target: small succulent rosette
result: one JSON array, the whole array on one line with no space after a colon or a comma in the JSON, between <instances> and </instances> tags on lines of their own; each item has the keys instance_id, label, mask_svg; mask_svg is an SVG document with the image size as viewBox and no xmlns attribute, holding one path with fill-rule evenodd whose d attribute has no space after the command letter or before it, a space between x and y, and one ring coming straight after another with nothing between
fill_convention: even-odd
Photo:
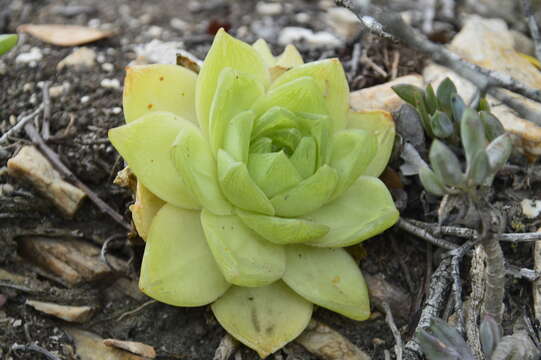
<instances>
[{"instance_id":1,"label":"small succulent rosette","mask_svg":"<svg viewBox=\"0 0 541 360\"><path fill-rule=\"evenodd\" d=\"M171 65L132 66L127 69L124 92L124 113L127 124L110 130L109 138L138 179L136 202L131 208L138 233L147 241L140 274L140 290L159 301L176 306L201 306L209 303L220 324L233 336L265 357L298 336L308 325L315 304L357 320L368 319L370 308L366 285L357 264L343 247L354 245L384 231L396 222L399 215L388 190L378 178L389 159L395 135L393 119L385 112L352 112L349 108L349 87L341 64L336 58L304 64L297 50L290 45L277 59L272 54L263 39L251 46L219 30L198 74L181 66Z\"/></svg>"}]
</instances>

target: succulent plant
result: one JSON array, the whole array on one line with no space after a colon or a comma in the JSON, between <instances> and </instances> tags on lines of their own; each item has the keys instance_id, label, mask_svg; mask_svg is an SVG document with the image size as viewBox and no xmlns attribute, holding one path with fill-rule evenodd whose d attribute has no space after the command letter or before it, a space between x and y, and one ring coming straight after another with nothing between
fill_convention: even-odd
<instances>
[{"instance_id":1,"label":"succulent plant","mask_svg":"<svg viewBox=\"0 0 541 360\"><path fill-rule=\"evenodd\" d=\"M433 318L429 327L427 330L422 329L417 334L417 339L422 350L428 360L474 360L473 352L470 347L456 329L450 326L444 321L437 318ZM480 326L479 334L482 351L488 360L490 358L502 338L501 328L493 318L489 316L485 316Z\"/></svg>"},{"instance_id":2,"label":"succulent plant","mask_svg":"<svg viewBox=\"0 0 541 360\"><path fill-rule=\"evenodd\" d=\"M15 34L0 34L0 55L2 55L10 50L16 45L18 40L18 36Z\"/></svg>"},{"instance_id":3,"label":"succulent plant","mask_svg":"<svg viewBox=\"0 0 541 360\"><path fill-rule=\"evenodd\" d=\"M136 202L131 208L136 229L146 241L139 284L143 292L159 301L177 306L201 306L209 303L220 324L233 336L265 357L299 335L309 323L314 303L356 320L366 320L370 311L366 285L356 262L343 248L363 241L387 229L397 221L398 213L388 190L378 178L389 158L394 138L394 123L387 112L351 112L348 103L349 89L341 63L334 58L305 64L295 48L289 47L276 59L262 39L251 46L219 30L198 75L177 65L153 65L128 67L123 99L126 124L110 130L109 138L138 179Z\"/></svg>"}]
</instances>

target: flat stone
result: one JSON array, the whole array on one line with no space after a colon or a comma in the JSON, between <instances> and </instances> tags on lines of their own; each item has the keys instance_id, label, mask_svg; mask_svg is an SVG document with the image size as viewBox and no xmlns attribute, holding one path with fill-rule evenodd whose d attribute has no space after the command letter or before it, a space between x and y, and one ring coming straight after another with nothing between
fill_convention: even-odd
<instances>
[{"instance_id":1,"label":"flat stone","mask_svg":"<svg viewBox=\"0 0 541 360\"><path fill-rule=\"evenodd\" d=\"M85 47L81 47L73 50L72 53L58 63L57 70L61 70L66 67L71 67L78 70L85 68L90 68L94 66L96 62L96 55L95 51L89 48Z\"/></svg>"},{"instance_id":2,"label":"flat stone","mask_svg":"<svg viewBox=\"0 0 541 360\"><path fill-rule=\"evenodd\" d=\"M142 356L146 358L152 359L156 357L156 352L153 347L143 343L139 342L118 340L119 339L106 339L102 342L107 346L108 346L128 351L131 353Z\"/></svg>"},{"instance_id":3,"label":"flat stone","mask_svg":"<svg viewBox=\"0 0 541 360\"><path fill-rule=\"evenodd\" d=\"M390 112L395 110L405 102L392 90L392 86L400 84L407 84L414 85L419 87L423 87L423 79L421 75L417 74L412 74L400 77L392 81L379 85L355 91L350 93L350 104L354 111L377 110L384 110Z\"/></svg>"},{"instance_id":4,"label":"flat stone","mask_svg":"<svg viewBox=\"0 0 541 360\"><path fill-rule=\"evenodd\" d=\"M283 46L294 43L303 42L307 45L313 47L335 48L343 46L343 41L338 38L334 35L326 31L314 32L308 28L298 27L285 27L280 32L278 42Z\"/></svg>"},{"instance_id":5,"label":"flat stone","mask_svg":"<svg viewBox=\"0 0 541 360\"><path fill-rule=\"evenodd\" d=\"M49 161L33 146L27 145L22 148L17 155L10 159L7 163L9 174L27 180L33 184L39 192L50 199L56 206L60 210L68 217L72 217L80 206L86 195L83 191L67 182L62 179L60 175L53 167Z\"/></svg>"},{"instance_id":6,"label":"flat stone","mask_svg":"<svg viewBox=\"0 0 541 360\"><path fill-rule=\"evenodd\" d=\"M83 323L89 320L92 316L94 312L93 308L89 306L74 306L62 305L54 303L32 300L28 299L25 304L32 307L36 310L53 316L66 321L70 322Z\"/></svg>"},{"instance_id":7,"label":"flat stone","mask_svg":"<svg viewBox=\"0 0 541 360\"><path fill-rule=\"evenodd\" d=\"M123 350L105 345L102 338L95 334L87 331L73 328L66 328L65 331L73 338L76 348L76 352L80 359L81 360L145 360L145 358L128 352Z\"/></svg>"}]
</instances>

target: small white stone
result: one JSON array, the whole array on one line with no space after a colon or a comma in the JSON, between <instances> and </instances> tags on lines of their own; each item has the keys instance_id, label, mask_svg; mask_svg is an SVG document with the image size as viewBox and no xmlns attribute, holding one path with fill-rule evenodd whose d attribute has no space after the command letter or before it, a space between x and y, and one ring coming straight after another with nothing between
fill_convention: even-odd
<instances>
[{"instance_id":1,"label":"small white stone","mask_svg":"<svg viewBox=\"0 0 541 360\"><path fill-rule=\"evenodd\" d=\"M525 199L521 201L521 204L523 215L530 219L532 219L538 217L541 213L541 200Z\"/></svg>"},{"instance_id":2,"label":"small white stone","mask_svg":"<svg viewBox=\"0 0 541 360\"><path fill-rule=\"evenodd\" d=\"M36 47L32 47L29 52L19 54L16 58L15 61L17 63L24 63L28 64L32 67L34 67L38 64L36 63L44 58L40 49Z\"/></svg>"},{"instance_id":3,"label":"small white stone","mask_svg":"<svg viewBox=\"0 0 541 360\"><path fill-rule=\"evenodd\" d=\"M300 23L308 23L310 20L311 19L309 14L302 12L299 13L295 15L295 20Z\"/></svg>"},{"instance_id":4,"label":"small white stone","mask_svg":"<svg viewBox=\"0 0 541 360\"><path fill-rule=\"evenodd\" d=\"M349 10L345 8L341 7L335 7L327 10L326 20L328 24L332 27L337 34L348 41L353 40L360 32L362 28L362 24L355 14L354 14Z\"/></svg>"},{"instance_id":5,"label":"small white stone","mask_svg":"<svg viewBox=\"0 0 541 360\"><path fill-rule=\"evenodd\" d=\"M31 92L34 88L34 83L28 82L30 83L25 83L23 86L23 91L26 92Z\"/></svg>"},{"instance_id":6,"label":"small white stone","mask_svg":"<svg viewBox=\"0 0 541 360\"><path fill-rule=\"evenodd\" d=\"M49 89L49 94L51 98L56 98L63 94L64 89L63 85L57 85L55 86L51 86Z\"/></svg>"},{"instance_id":7,"label":"small white stone","mask_svg":"<svg viewBox=\"0 0 541 360\"><path fill-rule=\"evenodd\" d=\"M170 26L175 29L178 30L183 31L187 30L189 25L184 21L178 18L172 18L170 21Z\"/></svg>"},{"instance_id":8,"label":"small white stone","mask_svg":"<svg viewBox=\"0 0 541 360\"><path fill-rule=\"evenodd\" d=\"M103 79L100 84L102 87L107 88L119 89L120 87L120 83L118 79Z\"/></svg>"},{"instance_id":9,"label":"small white stone","mask_svg":"<svg viewBox=\"0 0 541 360\"><path fill-rule=\"evenodd\" d=\"M259 14L268 16L277 15L282 13L282 4L280 3L269 3L261 1L259 2L258 2L256 6L256 10Z\"/></svg>"},{"instance_id":10,"label":"small white stone","mask_svg":"<svg viewBox=\"0 0 541 360\"><path fill-rule=\"evenodd\" d=\"M81 98L81 103L84 104L88 102L89 102L90 98L90 96L86 95L82 97Z\"/></svg>"},{"instance_id":11,"label":"small white stone","mask_svg":"<svg viewBox=\"0 0 541 360\"><path fill-rule=\"evenodd\" d=\"M22 320L20 319L16 319L18 320L13 321L12 326L14 327L18 327L22 325Z\"/></svg>"},{"instance_id":12,"label":"small white stone","mask_svg":"<svg viewBox=\"0 0 541 360\"><path fill-rule=\"evenodd\" d=\"M120 107L116 107L112 108L112 113L115 114L120 114L122 112L122 108Z\"/></svg>"},{"instance_id":13,"label":"small white stone","mask_svg":"<svg viewBox=\"0 0 541 360\"><path fill-rule=\"evenodd\" d=\"M17 120L17 117L16 116L12 114L13 115L10 115L9 119L9 123L12 125L16 124Z\"/></svg>"},{"instance_id":14,"label":"small white stone","mask_svg":"<svg viewBox=\"0 0 541 360\"><path fill-rule=\"evenodd\" d=\"M104 71L108 72L112 72L114 69L114 68L113 64L109 63L103 63L102 66L101 66Z\"/></svg>"},{"instance_id":15,"label":"small white stone","mask_svg":"<svg viewBox=\"0 0 541 360\"><path fill-rule=\"evenodd\" d=\"M280 33L278 41L281 45L285 46L292 43L296 42L305 41L309 45L315 47L319 47L334 48L342 46L343 42L331 33L323 31L314 33L312 30L306 28L298 27L285 27Z\"/></svg>"},{"instance_id":16,"label":"small white stone","mask_svg":"<svg viewBox=\"0 0 541 360\"><path fill-rule=\"evenodd\" d=\"M88 25L90 27L95 28L99 27L101 23L100 19L96 18L94 18L89 20Z\"/></svg>"},{"instance_id":17,"label":"small white stone","mask_svg":"<svg viewBox=\"0 0 541 360\"><path fill-rule=\"evenodd\" d=\"M89 68L95 65L96 55L95 51L89 48L85 47L73 49L72 53L58 63L57 70L61 70L65 67L73 67L77 69L82 68Z\"/></svg>"},{"instance_id":18,"label":"small white stone","mask_svg":"<svg viewBox=\"0 0 541 360\"><path fill-rule=\"evenodd\" d=\"M106 60L105 56L102 54L98 54L96 58L96 61L99 63L104 63Z\"/></svg>"},{"instance_id":19,"label":"small white stone","mask_svg":"<svg viewBox=\"0 0 541 360\"><path fill-rule=\"evenodd\" d=\"M152 37L158 37L162 35L163 30L161 27L155 26L151 26L148 31L148 35Z\"/></svg>"}]
</instances>

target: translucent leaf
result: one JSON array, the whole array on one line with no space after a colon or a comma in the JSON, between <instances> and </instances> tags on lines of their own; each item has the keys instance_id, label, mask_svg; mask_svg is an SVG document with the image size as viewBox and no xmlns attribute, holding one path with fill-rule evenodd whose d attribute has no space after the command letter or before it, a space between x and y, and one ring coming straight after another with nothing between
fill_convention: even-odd
<instances>
[{"instance_id":1,"label":"translucent leaf","mask_svg":"<svg viewBox=\"0 0 541 360\"><path fill-rule=\"evenodd\" d=\"M261 236L267 240L274 243L283 245L287 244L300 243L305 242L323 236L328 233L329 227L325 225L301 219L291 219L257 214L240 210L237 210L237 214L244 223L246 225Z\"/></svg>"},{"instance_id":2,"label":"translucent leaf","mask_svg":"<svg viewBox=\"0 0 541 360\"><path fill-rule=\"evenodd\" d=\"M211 303L223 294L230 286L223 276L215 261L207 244L200 221L200 212L181 209L166 203L158 212L152 223L146 245L142 263L139 284L140 289L149 296L161 302L176 306L201 306Z\"/></svg>"},{"instance_id":3,"label":"translucent leaf","mask_svg":"<svg viewBox=\"0 0 541 360\"><path fill-rule=\"evenodd\" d=\"M303 179L308 177L312 175L315 171L317 156L317 149L316 142L312 136L306 136L302 138L294 152L290 158L291 163L293 164Z\"/></svg>"},{"instance_id":4,"label":"translucent leaf","mask_svg":"<svg viewBox=\"0 0 541 360\"><path fill-rule=\"evenodd\" d=\"M277 215L287 217L294 217L304 215L317 209L327 202L334 191L338 180L337 171L325 164L315 172L315 174L301 182L296 186L271 198L271 202Z\"/></svg>"},{"instance_id":5,"label":"translucent leaf","mask_svg":"<svg viewBox=\"0 0 541 360\"><path fill-rule=\"evenodd\" d=\"M252 46L259 54L263 60L266 66L267 67L271 67L275 65L276 64L276 60L272 53L270 48L268 44L265 40L260 38L255 42Z\"/></svg>"},{"instance_id":6,"label":"translucent leaf","mask_svg":"<svg viewBox=\"0 0 541 360\"><path fill-rule=\"evenodd\" d=\"M125 120L129 123L152 111L165 111L173 113L196 124L197 122L195 111L195 88L197 75L192 71L180 66L169 64L154 64L150 65L131 66L126 68L126 76L124 82L123 105Z\"/></svg>"},{"instance_id":7,"label":"translucent leaf","mask_svg":"<svg viewBox=\"0 0 541 360\"><path fill-rule=\"evenodd\" d=\"M445 144L438 140L434 140L431 146L429 154L430 162L433 169L438 178L442 180L444 184L451 186L461 186L465 180L465 176L462 171L460 162L457 157Z\"/></svg>"},{"instance_id":8,"label":"translucent leaf","mask_svg":"<svg viewBox=\"0 0 541 360\"><path fill-rule=\"evenodd\" d=\"M219 183L223 193L230 202L239 208L269 215L274 215L274 209L271 202L260 188L255 183L251 178L245 164L234 160L226 151L219 150L217 159Z\"/></svg>"},{"instance_id":9,"label":"translucent leaf","mask_svg":"<svg viewBox=\"0 0 541 360\"><path fill-rule=\"evenodd\" d=\"M297 127L297 123L295 119L295 115L287 109L280 107L272 107L258 118L256 119L252 136L254 138L265 136L274 131L281 129L285 129L295 127Z\"/></svg>"},{"instance_id":10,"label":"translucent leaf","mask_svg":"<svg viewBox=\"0 0 541 360\"><path fill-rule=\"evenodd\" d=\"M235 160L246 163L248 161L248 157L250 146L251 134L253 126L254 115L252 111L249 110L238 114L230 121L226 129L225 134L223 147Z\"/></svg>"},{"instance_id":11,"label":"translucent leaf","mask_svg":"<svg viewBox=\"0 0 541 360\"><path fill-rule=\"evenodd\" d=\"M341 131L335 134L333 138L332 152L330 166L337 170L338 176L338 182L332 198L336 198L349 188L366 169L373 159L377 149L377 140L371 131L355 129Z\"/></svg>"},{"instance_id":12,"label":"translucent leaf","mask_svg":"<svg viewBox=\"0 0 541 360\"><path fill-rule=\"evenodd\" d=\"M172 157L177 170L187 186L196 197L202 205L202 207L208 209L216 214L223 215L228 215L232 213L232 207L222 194L218 182L216 167L216 161L212 155L208 142L201 134L199 129L194 127L182 129L173 144Z\"/></svg>"},{"instance_id":13,"label":"translucent leaf","mask_svg":"<svg viewBox=\"0 0 541 360\"><path fill-rule=\"evenodd\" d=\"M395 125L390 113L383 111L368 111L364 112L349 112L349 119L348 128L353 129L359 129L370 130L375 134L377 141L377 150L376 154L371 162L368 166L363 175L379 177L386 167L391 155L394 144L395 134Z\"/></svg>"},{"instance_id":14,"label":"translucent leaf","mask_svg":"<svg viewBox=\"0 0 541 360\"><path fill-rule=\"evenodd\" d=\"M253 287L267 285L281 278L285 270L285 255L283 247L271 243L265 240L246 226L237 216L218 216L204 209L201 214L201 221L206 238L214 257L227 281L235 285Z\"/></svg>"},{"instance_id":15,"label":"translucent leaf","mask_svg":"<svg viewBox=\"0 0 541 360\"><path fill-rule=\"evenodd\" d=\"M442 111L437 110L431 118L431 128L432 132L436 137L441 138L447 138L453 135L454 131L454 125L445 112L440 112Z\"/></svg>"},{"instance_id":16,"label":"translucent leaf","mask_svg":"<svg viewBox=\"0 0 541 360\"><path fill-rule=\"evenodd\" d=\"M256 78L248 74L237 71L231 68L224 68L220 74L211 107L209 117L208 130L211 148L215 154L219 148L223 147L224 136L229 123L238 113L248 110L256 100L264 95L264 88L261 82Z\"/></svg>"},{"instance_id":17,"label":"translucent leaf","mask_svg":"<svg viewBox=\"0 0 541 360\"><path fill-rule=\"evenodd\" d=\"M368 291L364 279L358 266L350 255L343 249L318 248L301 245L291 245L286 248L287 262L287 269L282 280L297 293L313 303L356 320L366 320L370 314Z\"/></svg>"},{"instance_id":18,"label":"translucent leaf","mask_svg":"<svg viewBox=\"0 0 541 360\"><path fill-rule=\"evenodd\" d=\"M267 137L262 137L253 141L250 146L250 153L267 153L272 151L272 139L271 139Z\"/></svg>"},{"instance_id":19,"label":"translucent leaf","mask_svg":"<svg viewBox=\"0 0 541 360\"><path fill-rule=\"evenodd\" d=\"M445 192L443 184L433 171L427 167L421 167L419 171L419 177L422 184L425 189L426 190L431 193L438 196L443 196Z\"/></svg>"},{"instance_id":20,"label":"translucent leaf","mask_svg":"<svg viewBox=\"0 0 541 360\"><path fill-rule=\"evenodd\" d=\"M269 198L298 184L302 179L296 169L283 151L270 153L250 154L248 164L248 170L252 178L259 187Z\"/></svg>"},{"instance_id":21,"label":"translucent leaf","mask_svg":"<svg viewBox=\"0 0 541 360\"><path fill-rule=\"evenodd\" d=\"M343 247L353 245L376 235L391 227L398 219L399 215L392 198L386 186L377 178L361 176L356 182L337 199L317 210L304 216L304 219L329 226L330 230L328 234L320 238L310 242L310 245L325 247Z\"/></svg>"},{"instance_id":22,"label":"translucent leaf","mask_svg":"<svg viewBox=\"0 0 541 360\"><path fill-rule=\"evenodd\" d=\"M476 156L480 150L484 149L487 145L487 141L484 132L484 127L477 113L473 109L467 108L464 113L461 119L460 128L461 139L465 154L468 166L471 166L474 156Z\"/></svg>"},{"instance_id":23,"label":"translucent leaf","mask_svg":"<svg viewBox=\"0 0 541 360\"><path fill-rule=\"evenodd\" d=\"M195 209L199 208L199 203L186 185L177 171L171 158L171 147L177 135L181 129L195 125L171 113L161 112L152 112L126 125L109 130L109 138L114 147L123 157L140 182L152 192L163 200L174 205L184 208Z\"/></svg>"},{"instance_id":24,"label":"translucent leaf","mask_svg":"<svg viewBox=\"0 0 541 360\"><path fill-rule=\"evenodd\" d=\"M342 129L346 126L347 118L347 114L349 107L349 87L342 65L338 59L334 58L309 63L295 67L286 72L274 81L271 85L271 90L292 82L303 77L309 76L315 81L324 99L324 104L331 119L331 126L334 131ZM309 109L299 109L297 110L289 109L295 111L312 112L321 114L322 112Z\"/></svg>"},{"instance_id":25,"label":"translucent leaf","mask_svg":"<svg viewBox=\"0 0 541 360\"><path fill-rule=\"evenodd\" d=\"M290 156L296 148L303 136L300 130L293 128L289 128L287 129L282 129L272 132L269 136L272 140L273 147L273 151L279 151L283 150Z\"/></svg>"},{"instance_id":26,"label":"translucent leaf","mask_svg":"<svg viewBox=\"0 0 541 360\"><path fill-rule=\"evenodd\" d=\"M258 352L259 356L263 358L278 350L297 337L307 327L312 315L313 305L295 293L282 282L276 282L267 286L254 288L238 287L233 287L222 297L211 306L218 321L227 332L244 344Z\"/></svg>"},{"instance_id":27,"label":"translucent leaf","mask_svg":"<svg viewBox=\"0 0 541 360\"><path fill-rule=\"evenodd\" d=\"M329 147L330 141L330 120L328 116L309 113L297 113L296 118L300 129L304 135L311 135L316 142L317 151L316 168L328 163L330 155L330 151Z\"/></svg>"},{"instance_id":28,"label":"translucent leaf","mask_svg":"<svg viewBox=\"0 0 541 360\"><path fill-rule=\"evenodd\" d=\"M213 43L206 57L196 82L196 97L195 102L197 117L201 128L204 134L208 134L208 127L210 112L210 108L221 71L226 67L230 67L238 71L252 75L266 87L270 81L270 76L268 72L263 59L259 53L249 45L228 35L223 29L220 29L215 36Z\"/></svg>"},{"instance_id":29,"label":"translucent leaf","mask_svg":"<svg viewBox=\"0 0 541 360\"><path fill-rule=\"evenodd\" d=\"M7 52L13 48L17 43L18 39L18 35L14 34L4 34L0 35L0 55L1 55Z\"/></svg>"},{"instance_id":30,"label":"translucent leaf","mask_svg":"<svg viewBox=\"0 0 541 360\"><path fill-rule=\"evenodd\" d=\"M294 67L301 66L304 62L302 56L294 45L288 44L285 48L283 52L277 57L276 61L276 65L288 69Z\"/></svg>"},{"instance_id":31,"label":"translucent leaf","mask_svg":"<svg viewBox=\"0 0 541 360\"><path fill-rule=\"evenodd\" d=\"M147 240L148 234L152 221L159 210L166 203L151 192L141 183L137 181L136 194L136 202L129 207L132 214L132 219L137 232L142 239Z\"/></svg>"},{"instance_id":32,"label":"translucent leaf","mask_svg":"<svg viewBox=\"0 0 541 360\"><path fill-rule=\"evenodd\" d=\"M257 118L271 108L276 106L281 107L293 112L305 112L326 115L327 111L323 94L318 84L312 77L304 76L274 88L268 92L265 96L260 97L254 104L252 108Z\"/></svg>"}]
</instances>

